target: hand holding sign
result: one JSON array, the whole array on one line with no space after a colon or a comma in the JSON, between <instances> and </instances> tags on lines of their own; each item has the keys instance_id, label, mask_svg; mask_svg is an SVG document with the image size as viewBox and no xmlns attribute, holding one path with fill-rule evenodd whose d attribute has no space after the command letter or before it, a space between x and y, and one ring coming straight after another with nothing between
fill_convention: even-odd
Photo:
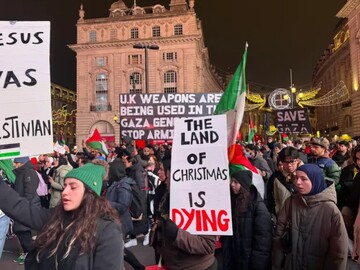
<instances>
[{"instance_id":1,"label":"hand holding sign","mask_svg":"<svg viewBox=\"0 0 360 270\"><path fill-rule=\"evenodd\" d=\"M175 125L173 147L173 153L177 153L172 158L172 170L170 190L170 212L171 218L178 227L193 234L222 235L232 235L230 195L228 170L227 147L226 120L225 115L219 115L210 117L189 118L175 119Z\"/></svg>"}]
</instances>

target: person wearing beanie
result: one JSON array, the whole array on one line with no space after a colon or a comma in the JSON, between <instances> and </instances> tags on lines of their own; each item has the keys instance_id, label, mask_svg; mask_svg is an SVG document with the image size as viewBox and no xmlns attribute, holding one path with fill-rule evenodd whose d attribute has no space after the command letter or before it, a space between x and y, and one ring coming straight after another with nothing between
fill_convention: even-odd
<instances>
[{"instance_id":1,"label":"person wearing beanie","mask_svg":"<svg viewBox=\"0 0 360 270\"><path fill-rule=\"evenodd\" d=\"M299 192L286 200L284 207L279 211L273 245L273 269L310 269L334 269L339 270L346 269L348 250L348 237L343 218L339 210L336 205L336 195L334 183L330 181L326 181L322 170L319 166L312 164L304 164L297 169L296 174L295 183ZM285 256L281 239L287 229L291 236L291 256Z\"/></svg>"},{"instance_id":2,"label":"person wearing beanie","mask_svg":"<svg viewBox=\"0 0 360 270\"><path fill-rule=\"evenodd\" d=\"M322 168L325 175L325 179L333 181L337 190L338 190L342 187L339 184L340 175L341 171L340 167L336 163L336 162L329 157L328 149L330 144L326 138L321 137L319 138L312 138L310 142L310 147L311 153L308 157L308 163L315 164Z\"/></svg>"},{"instance_id":3,"label":"person wearing beanie","mask_svg":"<svg viewBox=\"0 0 360 270\"><path fill-rule=\"evenodd\" d=\"M123 238L118 213L112 207L106 199L100 196L101 185L106 172L104 166L90 163L72 170L65 175L61 202L51 209L45 209L33 204L21 197L13 190L6 185L0 182L0 208L6 215L38 232L33 249L28 253L25 263L25 270L31 269L42 270L52 269L65 270L71 269L106 270L116 270L123 269Z\"/></svg>"},{"instance_id":4,"label":"person wearing beanie","mask_svg":"<svg viewBox=\"0 0 360 270\"><path fill-rule=\"evenodd\" d=\"M13 172L15 175L15 182L13 188L17 192L19 196L26 199L27 202L41 206L39 197L36 192L39 184L39 179L37 174L35 170L34 164L30 161L29 157L25 156L26 157L19 157L15 158L13 164L14 168ZM14 232L17 236L20 244L23 251L18 258L13 261L20 264L24 264L25 259L28 252L33 249L32 232L30 228L22 223L15 220L13 228Z\"/></svg>"},{"instance_id":5,"label":"person wearing beanie","mask_svg":"<svg viewBox=\"0 0 360 270\"><path fill-rule=\"evenodd\" d=\"M255 186L252 185L252 172L248 170L240 170L233 173L231 177L231 199L233 236L222 236L220 240L222 244L223 269L235 270L236 269L271 269L272 226L271 216Z\"/></svg>"}]
</instances>

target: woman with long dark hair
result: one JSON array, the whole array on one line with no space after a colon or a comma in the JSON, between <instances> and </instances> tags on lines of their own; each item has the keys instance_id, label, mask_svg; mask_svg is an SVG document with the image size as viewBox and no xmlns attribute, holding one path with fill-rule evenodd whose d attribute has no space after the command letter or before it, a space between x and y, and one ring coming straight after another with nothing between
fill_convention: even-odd
<instances>
[{"instance_id":1,"label":"woman with long dark hair","mask_svg":"<svg viewBox=\"0 0 360 270\"><path fill-rule=\"evenodd\" d=\"M123 269L123 239L118 215L105 198L100 197L101 188L105 170L103 166L90 163L71 171L65 176L64 187L62 194L62 202L52 209L41 209L25 199L20 197L17 193L0 182L0 208L11 218L39 232L35 241L35 248L27 256L25 263L25 269L43 270L47 269L68 270L74 269L105 270L118 270Z\"/></svg>"}]
</instances>

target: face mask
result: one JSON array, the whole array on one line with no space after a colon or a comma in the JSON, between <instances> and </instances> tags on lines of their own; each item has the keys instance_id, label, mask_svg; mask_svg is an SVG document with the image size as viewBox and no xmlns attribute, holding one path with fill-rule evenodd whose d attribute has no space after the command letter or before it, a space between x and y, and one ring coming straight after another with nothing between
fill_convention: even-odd
<instances>
[{"instance_id":1,"label":"face mask","mask_svg":"<svg viewBox=\"0 0 360 270\"><path fill-rule=\"evenodd\" d=\"M248 158L251 158L252 156L250 152L245 152L245 156Z\"/></svg>"},{"instance_id":2,"label":"face mask","mask_svg":"<svg viewBox=\"0 0 360 270\"><path fill-rule=\"evenodd\" d=\"M148 162L148 166L153 166L155 164L152 162Z\"/></svg>"}]
</instances>

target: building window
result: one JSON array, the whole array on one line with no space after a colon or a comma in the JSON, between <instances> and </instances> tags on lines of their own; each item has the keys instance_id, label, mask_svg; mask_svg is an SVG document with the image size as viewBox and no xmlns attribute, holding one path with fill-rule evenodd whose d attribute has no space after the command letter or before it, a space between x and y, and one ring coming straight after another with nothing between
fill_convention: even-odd
<instances>
[{"instance_id":1,"label":"building window","mask_svg":"<svg viewBox=\"0 0 360 270\"><path fill-rule=\"evenodd\" d=\"M175 52L166 52L168 53L163 53L163 60L166 62L173 62L177 60L177 53Z\"/></svg>"},{"instance_id":2,"label":"building window","mask_svg":"<svg viewBox=\"0 0 360 270\"><path fill-rule=\"evenodd\" d=\"M183 26L182 24L178 24L174 26L174 35L183 35Z\"/></svg>"},{"instance_id":3,"label":"building window","mask_svg":"<svg viewBox=\"0 0 360 270\"><path fill-rule=\"evenodd\" d=\"M142 56L140 53L139 55L137 54L135 55L128 55L128 64L131 65L140 64L144 63L142 61Z\"/></svg>"},{"instance_id":4,"label":"building window","mask_svg":"<svg viewBox=\"0 0 360 270\"><path fill-rule=\"evenodd\" d=\"M131 35L131 39L138 39L139 37L139 33L138 28L131 28L131 33L130 31Z\"/></svg>"},{"instance_id":5,"label":"building window","mask_svg":"<svg viewBox=\"0 0 360 270\"><path fill-rule=\"evenodd\" d=\"M115 29L111 29L110 32L110 40L117 40L117 30Z\"/></svg>"},{"instance_id":6,"label":"building window","mask_svg":"<svg viewBox=\"0 0 360 270\"><path fill-rule=\"evenodd\" d=\"M95 57L95 66L101 67L102 66L106 66L107 64L107 57Z\"/></svg>"},{"instance_id":7,"label":"building window","mask_svg":"<svg viewBox=\"0 0 360 270\"><path fill-rule=\"evenodd\" d=\"M177 91L177 75L175 71L171 70L164 73L164 93L176 93Z\"/></svg>"},{"instance_id":8,"label":"building window","mask_svg":"<svg viewBox=\"0 0 360 270\"><path fill-rule=\"evenodd\" d=\"M161 26L154 26L152 29L152 36L155 37L159 37L161 36L160 27Z\"/></svg>"},{"instance_id":9,"label":"building window","mask_svg":"<svg viewBox=\"0 0 360 270\"><path fill-rule=\"evenodd\" d=\"M130 92L131 94L135 94L142 93L142 77L140 73L138 72L133 72L129 77L129 86Z\"/></svg>"},{"instance_id":10,"label":"building window","mask_svg":"<svg viewBox=\"0 0 360 270\"><path fill-rule=\"evenodd\" d=\"M106 107L108 102L108 78L107 74L103 73L101 73L96 76L96 105L98 105Z\"/></svg>"},{"instance_id":11,"label":"building window","mask_svg":"<svg viewBox=\"0 0 360 270\"><path fill-rule=\"evenodd\" d=\"M96 42L97 38L96 33L96 31L90 31L89 34L89 42Z\"/></svg>"}]
</instances>

